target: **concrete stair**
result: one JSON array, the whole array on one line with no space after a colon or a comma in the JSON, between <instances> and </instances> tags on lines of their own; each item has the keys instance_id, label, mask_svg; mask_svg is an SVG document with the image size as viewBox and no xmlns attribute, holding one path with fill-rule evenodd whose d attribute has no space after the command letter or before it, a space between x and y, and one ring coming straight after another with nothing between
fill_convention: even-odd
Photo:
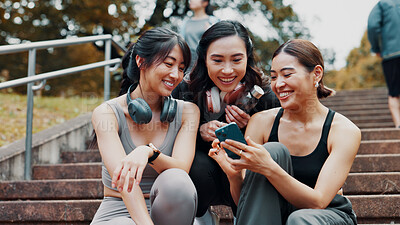
<instances>
[{"instance_id":1,"label":"concrete stair","mask_svg":"<svg viewBox=\"0 0 400 225\"><path fill-rule=\"evenodd\" d=\"M387 104L386 89L377 89L375 90L345 91L340 92L334 97L324 100L325 104L341 113L340 109L348 106L354 108L342 113L346 115L358 125L366 126L362 130L362 143L349 175L343 188L345 195L351 200L360 224L400 224L400 129L389 128L391 121L381 118L390 115L386 107L380 105ZM103 196L103 186L101 180L101 158L98 150L86 150L79 152L63 152L60 157L60 163L54 165L42 164L33 166L32 171L33 181L0 181L0 224L89 224L100 203ZM232 224L233 215L230 209L224 206L215 206L211 208L221 217L221 224ZM365 107L365 105L378 105L379 109L372 107ZM376 117L368 114L369 110L374 111ZM359 105L363 110L354 106Z\"/></svg>"}]
</instances>

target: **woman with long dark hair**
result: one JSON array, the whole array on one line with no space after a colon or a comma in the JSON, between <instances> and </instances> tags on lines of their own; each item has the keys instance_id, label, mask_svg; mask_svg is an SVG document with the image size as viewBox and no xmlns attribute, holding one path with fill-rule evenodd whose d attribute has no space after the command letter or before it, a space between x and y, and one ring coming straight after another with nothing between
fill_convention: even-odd
<instances>
[{"instance_id":1,"label":"woman with long dark hair","mask_svg":"<svg viewBox=\"0 0 400 225\"><path fill-rule=\"evenodd\" d=\"M195 224L212 224L209 206L221 204L231 206L233 212L236 213L236 205L231 195L228 179L220 167L208 154L212 141L216 140L215 130L228 123L234 122L244 131L251 114L280 105L270 88L269 81L258 66L251 39L245 27L237 21L220 21L204 32L197 49L197 60L195 66L190 74L190 79L181 83L173 93L176 97L194 102L200 109L200 127L196 147L196 155L189 174L195 184L198 194L198 209ZM240 108L239 103L240 97L251 93L256 94L259 99L256 105Z\"/></svg>"},{"instance_id":2,"label":"woman with long dark hair","mask_svg":"<svg viewBox=\"0 0 400 225\"><path fill-rule=\"evenodd\" d=\"M102 179L104 186L104 198L91 224L179 224L184 225L191 224L194 220L197 204L197 196L195 188L187 173L190 168L194 156L196 137L199 119L199 110L195 104L174 99L170 97L171 92L182 80L186 69L190 62L190 51L185 41L176 33L164 28L154 28L143 33L136 42L129 49L122 60L123 74L120 96L103 103L94 110L92 117L92 121L103 163L102 170Z\"/></svg>"}]
</instances>

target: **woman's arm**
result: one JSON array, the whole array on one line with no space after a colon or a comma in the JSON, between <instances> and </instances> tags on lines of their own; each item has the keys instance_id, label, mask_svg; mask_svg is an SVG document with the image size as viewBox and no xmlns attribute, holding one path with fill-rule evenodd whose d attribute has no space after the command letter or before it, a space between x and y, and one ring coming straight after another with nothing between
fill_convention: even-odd
<instances>
[{"instance_id":1,"label":"woman's arm","mask_svg":"<svg viewBox=\"0 0 400 225\"><path fill-rule=\"evenodd\" d=\"M113 111L108 105L104 103L96 108L93 112L92 117L92 123L96 133L99 150L103 161L110 175L114 178L113 172L120 164L123 159L126 158L126 155L118 134L118 123ZM123 192L120 187L120 192L131 216L134 221L139 224L153 224L147 211L147 207L145 203L142 191L138 185L134 185L134 192L125 191L129 189L125 188ZM118 185L128 185L128 178L125 182ZM130 204L131 200L135 200L135 204ZM141 153L146 155L146 150ZM114 182L113 186L118 186Z\"/></svg>"},{"instance_id":2,"label":"woman's arm","mask_svg":"<svg viewBox=\"0 0 400 225\"><path fill-rule=\"evenodd\" d=\"M185 102L182 117L182 125L176 137L173 150L171 157L163 154L160 154L153 162L152 167L159 173L167 169L172 168L179 168L189 172L194 156L195 152L195 146L197 134L199 123L199 117L200 113L198 107L194 104L189 102Z\"/></svg>"},{"instance_id":3,"label":"woman's arm","mask_svg":"<svg viewBox=\"0 0 400 225\"><path fill-rule=\"evenodd\" d=\"M285 176L285 179L273 174L269 176L271 182L285 198L295 206L299 208L318 208L322 209L327 207L344 183L347 177L359 147L361 139L361 132L353 123L343 116L337 113L336 112L331 128L330 134L328 140L328 149L330 149L330 153L321 170L314 189L312 189L292 178ZM283 182L289 183L286 186ZM281 170L278 174L282 174ZM299 190L295 192L291 190Z\"/></svg>"},{"instance_id":4,"label":"woman's arm","mask_svg":"<svg viewBox=\"0 0 400 225\"><path fill-rule=\"evenodd\" d=\"M237 142L227 141L224 146L237 153L241 150L243 151L241 160L229 160L235 168L248 169L264 175L278 191L282 196L297 208L326 208L344 183L350 170L353 161L358 150L361 138L361 132L354 124L340 114L336 114L334 119L332 125L328 141L328 149L330 149L330 154L320 172L315 188L313 189L298 181L281 168L270 156L261 145L253 144L250 138L247 146Z\"/></svg>"}]
</instances>

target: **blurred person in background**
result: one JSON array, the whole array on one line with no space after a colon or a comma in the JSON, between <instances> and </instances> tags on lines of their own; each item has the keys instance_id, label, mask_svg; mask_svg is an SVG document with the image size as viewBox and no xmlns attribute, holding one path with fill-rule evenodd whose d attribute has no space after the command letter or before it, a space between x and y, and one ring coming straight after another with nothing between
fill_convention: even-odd
<instances>
[{"instance_id":1,"label":"blurred person in background","mask_svg":"<svg viewBox=\"0 0 400 225\"><path fill-rule=\"evenodd\" d=\"M382 58L382 63L383 71L388 89L388 104L395 127L400 128L400 52L400 0L380 0L374 7L370 13L368 20L368 38L371 44L371 51L375 53Z\"/></svg>"}]
</instances>

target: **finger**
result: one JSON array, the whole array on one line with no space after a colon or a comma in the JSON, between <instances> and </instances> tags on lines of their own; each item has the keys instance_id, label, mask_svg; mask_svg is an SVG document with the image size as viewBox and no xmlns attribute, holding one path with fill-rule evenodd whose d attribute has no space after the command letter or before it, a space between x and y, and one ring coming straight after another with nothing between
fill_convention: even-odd
<instances>
[{"instance_id":1,"label":"finger","mask_svg":"<svg viewBox=\"0 0 400 225\"><path fill-rule=\"evenodd\" d=\"M235 118L230 112L228 109L225 109L225 114L226 112L225 116L228 123L233 122L239 123L238 122Z\"/></svg>"},{"instance_id":2,"label":"finger","mask_svg":"<svg viewBox=\"0 0 400 225\"><path fill-rule=\"evenodd\" d=\"M117 184L117 179L118 181L119 177L122 167L122 165L118 165L115 169L113 173L112 180L112 188L116 188Z\"/></svg>"},{"instance_id":3,"label":"finger","mask_svg":"<svg viewBox=\"0 0 400 225\"><path fill-rule=\"evenodd\" d=\"M247 149L248 145L242 143L231 139L227 139L226 141L225 139L226 144L230 145L240 150L246 151L246 147Z\"/></svg>"},{"instance_id":4,"label":"finger","mask_svg":"<svg viewBox=\"0 0 400 225\"><path fill-rule=\"evenodd\" d=\"M124 167L121 172L119 180L117 183L118 183L117 185L119 192L122 192L124 184L125 184L125 180L126 176L127 175L129 171L127 166L124 166Z\"/></svg>"},{"instance_id":5,"label":"finger","mask_svg":"<svg viewBox=\"0 0 400 225\"><path fill-rule=\"evenodd\" d=\"M233 159L228 156L229 155L226 155L226 159L227 161L230 165L232 169L236 170L240 170L245 169L244 165L241 159L237 160L239 159Z\"/></svg>"},{"instance_id":6,"label":"finger","mask_svg":"<svg viewBox=\"0 0 400 225\"><path fill-rule=\"evenodd\" d=\"M128 192L131 192L133 184L135 179L135 175L134 175L135 173L131 171L129 173L129 182L127 187L126 187Z\"/></svg>"},{"instance_id":7,"label":"finger","mask_svg":"<svg viewBox=\"0 0 400 225\"><path fill-rule=\"evenodd\" d=\"M253 147L260 148L258 147L263 146L253 141L250 137L251 136L246 136L246 138L245 139L248 145Z\"/></svg>"},{"instance_id":8,"label":"finger","mask_svg":"<svg viewBox=\"0 0 400 225\"><path fill-rule=\"evenodd\" d=\"M211 157L216 156L214 155L218 155L220 150L216 148L211 148L209 151L208 155Z\"/></svg>"},{"instance_id":9,"label":"finger","mask_svg":"<svg viewBox=\"0 0 400 225\"><path fill-rule=\"evenodd\" d=\"M224 148L228 149L229 150L238 155L240 155L240 150L242 149L239 149L234 146L230 144L229 143L230 140L226 140L226 141L221 143L221 147Z\"/></svg>"},{"instance_id":10,"label":"finger","mask_svg":"<svg viewBox=\"0 0 400 225\"><path fill-rule=\"evenodd\" d=\"M212 148L219 148L219 143L221 142L217 139L215 139L212 143Z\"/></svg>"},{"instance_id":11,"label":"finger","mask_svg":"<svg viewBox=\"0 0 400 225\"><path fill-rule=\"evenodd\" d=\"M235 105L231 105L231 109L241 117L245 119L250 119L250 115L248 114L244 111Z\"/></svg>"},{"instance_id":12,"label":"finger","mask_svg":"<svg viewBox=\"0 0 400 225\"><path fill-rule=\"evenodd\" d=\"M136 184L139 185L141 181L144 169L144 168L145 167L141 166L137 169L136 180Z\"/></svg>"}]
</instances>

